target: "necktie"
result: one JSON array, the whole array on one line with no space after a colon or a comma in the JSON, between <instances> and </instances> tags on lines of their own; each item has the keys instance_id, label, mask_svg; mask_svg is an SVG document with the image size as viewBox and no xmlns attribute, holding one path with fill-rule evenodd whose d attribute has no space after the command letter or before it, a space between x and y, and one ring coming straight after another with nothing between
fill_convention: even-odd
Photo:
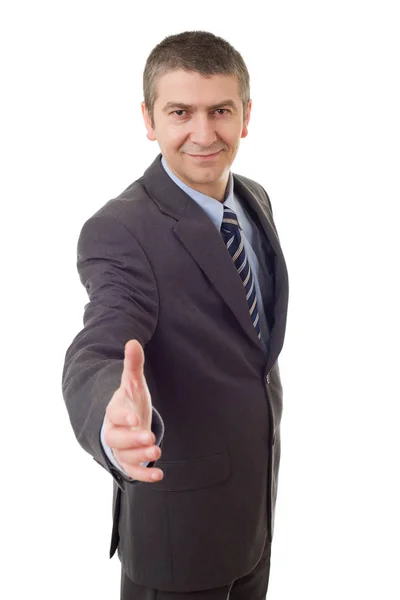
<instances>
[{"instance_id":1,"label":"necktie","mask_svg":"<svg viewBox=\"0 0 400 600\"><path fill-rule=\"evenodd\" d=\"M261 336L254 278L246 253L240 228L235 212L224 205L224 211L221 229L221 234L234 263L240 277L243 283L249 308L249 312L254 327L259 338L261 338Z\"/></svg>"}]
</instances>

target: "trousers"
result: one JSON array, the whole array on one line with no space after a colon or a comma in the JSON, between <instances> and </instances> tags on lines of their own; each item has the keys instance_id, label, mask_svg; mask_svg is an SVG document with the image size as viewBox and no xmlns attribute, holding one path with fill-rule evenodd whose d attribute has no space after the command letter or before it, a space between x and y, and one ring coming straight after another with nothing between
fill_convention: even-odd
<instances>
[{"instance_id":1,"label":"trousers","mask_svg":"<svg viewBox=\"0 0 400 600\"><path fill-rule=\"evenodd\" d=\"M135 584L126 574L121 568L121 591L120 600L265 600L267 592L269 579L270 566L271 544L266 542L263 553L259 561L252 571L244 576L222 587L207 590L188 592L171 592L148 588Z\"/></svg>"}]
</instances>

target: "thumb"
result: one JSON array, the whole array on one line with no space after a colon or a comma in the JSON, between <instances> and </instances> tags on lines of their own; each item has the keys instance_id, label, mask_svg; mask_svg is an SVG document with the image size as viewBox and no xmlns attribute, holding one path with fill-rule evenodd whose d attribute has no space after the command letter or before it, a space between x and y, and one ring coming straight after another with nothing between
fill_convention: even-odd
<instances>
[{"instance_id":1,"label":"thumb","mask_svg":"<svg viewBox=\"0 0 400 600\"><path fill-rule=\"evenodd\" d=\"M125 348L123 371L121 381L121 385L125 387L128 391L133 391L133 387L142 383L144 378L144 352L140 343L136 340L131 340L126 343Z\"/></svg>"}]
</instances>

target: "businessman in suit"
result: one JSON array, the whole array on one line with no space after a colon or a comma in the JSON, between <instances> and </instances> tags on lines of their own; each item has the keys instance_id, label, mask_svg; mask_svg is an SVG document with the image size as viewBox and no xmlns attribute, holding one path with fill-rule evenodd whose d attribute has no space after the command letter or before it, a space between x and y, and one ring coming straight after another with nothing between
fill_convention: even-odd
<instances>
[{"instance_id":1,"label":"businessman in suit","mask_svg":"<svg viewBox=\"0 0 400 600\"><path fill-rule=\"evenodd\" d=\"M288 278L268 196L261 185L230 170L242 139L247 135L251 109L248 72L242 57L228 42L208 32L195 31L167 37L153 49L145 64L142 111L148 139L157 141L161 152L142 175L118 197L107 202L83 225L78 242L78 272L90 298L84 313L84 326L67 349L63 374L63 392L71 423L80 445L113 476L113 522L110 556L117 550L122 564L121 593L122 600L261 600L267 593L280 449L280 424L282 408L282 388L277 360L284 342L288 297Z\"/></svg>"}]
</instances>

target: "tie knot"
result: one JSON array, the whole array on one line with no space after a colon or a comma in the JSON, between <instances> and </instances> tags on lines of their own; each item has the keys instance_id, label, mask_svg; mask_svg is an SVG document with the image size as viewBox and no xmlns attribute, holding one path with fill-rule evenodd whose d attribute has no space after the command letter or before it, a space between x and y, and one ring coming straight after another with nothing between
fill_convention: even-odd
<instances>
[{"instance_id":1,"label":"tie knot","mask_svg":"<svg viewBox=\"0 0 400 600\"><path fill-rule=\"evenodd\" d=\"M231 209L225 206L224 207L224 211L222 223L221 228L222 231L228 234L232 234L236 232L240 228L239 223L237 219L236 213Z\"/></svg>"}]
</instances>

